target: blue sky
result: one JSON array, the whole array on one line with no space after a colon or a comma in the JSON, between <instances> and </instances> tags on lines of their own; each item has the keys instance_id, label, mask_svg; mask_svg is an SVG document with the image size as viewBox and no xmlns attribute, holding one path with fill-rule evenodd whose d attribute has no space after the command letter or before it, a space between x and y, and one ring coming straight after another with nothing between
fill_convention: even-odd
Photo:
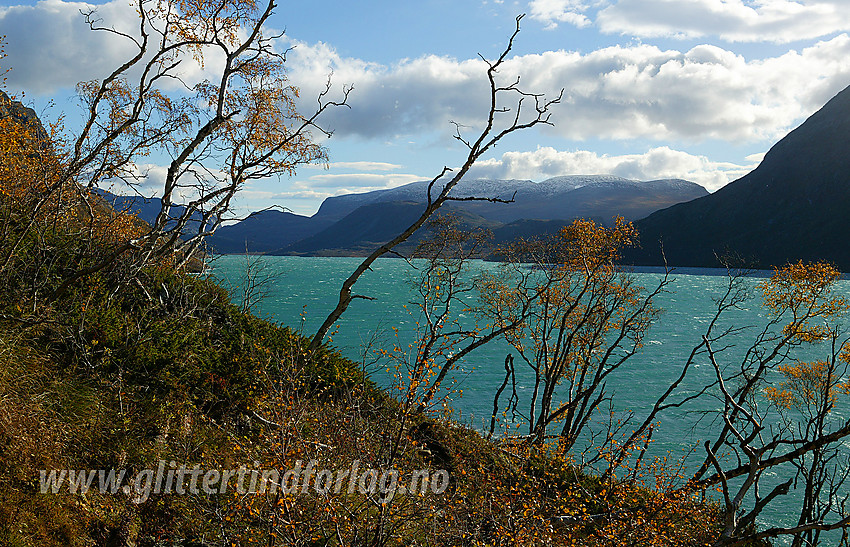
<instances>
[{"instance_id":1,"label":"blue sky","mask_svg":"<svg viewBox=\"0 0 850 547\"><path fill-rule=\"evenodd\" d=\"M521 75L526 89L553 94L565 87L565 102L554 111L555 127L529 131L505 141L473 171L473 176L541 180L555 175L611 173L641 180L673 177L690 179L714 190L752 169L771 145L850 83L850 11L845 0L542 0L510 1L427 0L414 2L368 1L282 1L270 25L286 32L278 47L295 46L287 61L290 80L302 90L304 110L310 106L332 70L335 90L352 83L351 108L332 112L322 123L336 133L326 144L330 153L330 169L303 168L292 178L258 182L245 189L237 205L244 211L276 204L304 214L312 214L326 196L384 188L433 177L444 165L456 165L464 152L451 137L453 119L474 127L481 120L481 105L486 101L484 72L476 54L493 57L501 50L513 28L515 15L527 13L512 56L505 68L505 76ZM45 111L47 118L75 108L71 93L75 82L99 76L122 58L122 48L86 30L78 13L83 4L53 0L20 4L6 0L0 6L0 35L6 35L7 88L40 109L53 97L57 105ZM125 0L115 0L98 5L102 18L118 25L132 15ZM156 189L155 168L149 189Z\"/></svg>"}]
</instances>

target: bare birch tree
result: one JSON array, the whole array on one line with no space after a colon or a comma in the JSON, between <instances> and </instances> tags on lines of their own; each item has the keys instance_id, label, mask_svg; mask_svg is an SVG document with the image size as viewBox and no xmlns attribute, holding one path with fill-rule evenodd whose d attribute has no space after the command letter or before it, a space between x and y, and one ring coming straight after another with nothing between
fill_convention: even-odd
<instances>
[{"instance_id":1,"label":"bare birch tree","mask_svg":"<svg viewBox=\"0 0 850 547\"><path fill-rule=\"evenodd\" d=\"M431 216L446 202L483 200L492 201L507 201L497 198L471 197L454 197L451 192L479 159L505 137L515 132L541 125L550 125L551 108L560 102L563 91L555 98L547 98L541 94L527 92L521 88L519 78L505 83L499 79L499 73L513 47L514 41L520 31L521 14L516 20L516 27L505 48L496 60L488 60L481 56L487 65L486 76L489 86L489 107L484 127L476 137L468 138L462 134L460 125L456 124L455 139L469 150L461 166L455 170L446 167L430 181L427 187L425 207L419 217L407 228L372 252L352 273L342 284L337 303L312 338L309 349L314 352L324 341L328 332L355 299L370 299L367 295L356 294L353 289L358 280L378 258L393 253L396 247L407 240L428 221Z\"/></svg>"}]
</instances>

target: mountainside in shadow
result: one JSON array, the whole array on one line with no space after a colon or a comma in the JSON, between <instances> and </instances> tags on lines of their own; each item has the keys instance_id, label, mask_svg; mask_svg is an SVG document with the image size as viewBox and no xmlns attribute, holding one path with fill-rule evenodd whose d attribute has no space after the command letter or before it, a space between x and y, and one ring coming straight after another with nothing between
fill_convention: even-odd
<instances>
[{"instance_id":1,"label":"mountainside in shadow","mask_svg":"<svg viewBox=\"0 0 850 547\"><path fill-rule=\"evenodd\" d=\"M270 254L322 256L364 256L397 235L409 226L421 215L424 205L420 203L408 201L393 201L391 202L376 202L359 207L339 221L315 235L276 250ZM459 227L464 230L488 229L493 230L501 226L501 223L483 218L467 211L452 202L441 207L440 214L453 214L457 219ZM409 253L428 231L427 226L423 229L418 231L406 242L397 248L398 252Z\"/></svg>"},{"instance_id":2,"label":"mountainside in shadow","mask_svg":"<svg viewBox=\"0 0 850 547\"><path fill-rule=\"evenodd\" d=\"M273 210L266 210L252 215L238 223L218 228L214 234L207 239L207 243L212 251L225 254L236 254L248 252L266 252L283 247L295 242L313 236L333 222L322 219Z\"/></svg>"},{"instance_id":3,"label":"mountainside in shadow","mask_svg":"<svg viewBox=\"0 0 850 547\"><path fill-rule=\"evenodd\" d=\"M778 266L790 261L829 261L844 271L850 271L850 250L848 222L850 211L850 155L847 150L850 139L850 86L770 149L761 163L755 170L710 195L658 211L637 223L643 247L640 251L627 254L626 262L657 265L662 262L659 240L669 264L675 266L713 267L719 265L715 255L732 253L741 257L750 265L763 268Z\"/></svg>"},{"instance_id":4,"label":"mountainside in shadow","mask_svg":"<svg viewBox=\"0 0 850 547\"><path fill-rule=\"evenodd\" d=\"M101 197L109 206L115 210L134 214L147 223L153 225L161 209L161 199L153 197L117 195L101 189L94 189L95 193ZM182 231L187 237L197 233L203 218L201 214L196 212L192 215ZM171 217L176 219L181 217L186 211L185 206L176 205L172 207ZM176 221L168 221L164 227L168 228L174 226ZM244 243L242 250L244 253Z\"/></svg>"},{"instance_id":5,"label":"mountainside in shadow","mask_svg":"<svg viewBox=\"0 0 850 547\"><path fill-rule=\"evenodd\" d=\"M608 175L556 177L540 183L514 180L465 180L456 187L452 196L513 199L513 203L496 203L485 201L448 202L441 210L459 216L463 227L470 230L480 228L495 230L497 242L552 233L574 218L591 218L608 225L617 214L631 220L642 217L657 209L708 194L704 188L691 182L675 179L641 182ZM217 252L245 252L245 241L249 240L249 251L277 254L342 255L350 256L366 254L399 233L413 222L423 211L428 182L418 182L392 189L327 198L313 217L288 216L287 224L274 224L267 213L259 214L240 223L220 229L209 241ZM422 231L403 247L408 250L426 232Z\"/></svg>"},{"instance_id":6,"label":"mountainside in shadow","mask_svg":"<svg viewBox=\"0 0 850 547\"><path fill-rule=\"evenodd\" d=\"M462 208L481 217L507 224L522 219L567 219L588 216L595 216L609 220L619 214L631 219L641 218L662 207L694 199L709 194L704 188L688 181L674 179L643 182L607 175L554 177L538 183L526 180L500 180L484 179L464 180L454 188L451 195L455 197L471 196L507 200L513 199L513 203L463 202ZM428 182L421 181L391 189L326 198L315 217L324 219L339 220L363 205L392 201L425 202ZM435 185L434 194L440 190L439 186Z\"/></svg>"}]
</instances>

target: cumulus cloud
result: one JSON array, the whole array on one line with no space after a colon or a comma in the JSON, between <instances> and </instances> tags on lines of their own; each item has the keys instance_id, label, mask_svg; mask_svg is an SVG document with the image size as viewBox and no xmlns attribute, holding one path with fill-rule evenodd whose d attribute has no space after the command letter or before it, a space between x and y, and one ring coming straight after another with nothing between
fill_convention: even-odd
<instances>
[{"instance_id":1,"label":"cumulus cloud","mask_svg":"<svg viewBox=\"0 0 850 547\"><path fill-rule=\"evenodd\" d=\"M137 196L148 198L154 198L162 196L169 167L165 165L153 163L138 163L131 166L126 178L122 179L110 179L98 185L99 188L116 195ZM197 182L191 173L184 173L178 180L178 185L174 190L172 196L174 203L185 204L200 197ZM222 179L226 179L226 173L211 168L210 173Z\"/></svg>"},{"instance_id":2,"label":"cumulus cloud","mask_svg":"<svg viewBox=\"0 0 850 547\"><path fill-rule=\"evenodd\" d=\"M448 57L432 55L403 60L391 66L340 56L332 46L323 43L311 44L294 42L294 49L287 55L290 80L301 88L304 108L311 108L315 103L315 98L324 88L329 74L332 74L333 89L331 98L337 98L343 84L351 84L355 87L350 99L351 110L343 109L328 112L324 122L338 134L380 138L396 137L447 126L449 120L453 119L459 123L473 123L486 115L486 106L480 99L488 94L486 80L482 78L487 67L481 59L459 60Z\"/></svg>"},{"instance_id":3,"label":"cumulus cloud","mask_svg":"<svg viewBox=\"0 0 850 547\"><path fill-rule=\"evenodd\" d=\"M525 56L521 66L530 76L525 83L532 89L547 89L559 82L567 86L564 108L559 109L555 123L560 134L577 139L592 137L622 138L643 137L662 139L686 137L693 139L716 138L726 140L749 141L774 138L784 133L795 120L814 111L850 81L850 61L845 56L850 54L850 37L843 35L797 52L792 51L777 57L751 61L717 46L699 45L685 52L661 49L648 45L610 47L585 54L554 52Z\"/></svg>"},{"instance_id":4,"label":"cumulus cloud","mask_svg":"<svg viewBox=\"0 0 850 547\"><path fill-rule=\"evenodd\" d=\"M555 96L564 87L564 100L553 112L554 133L570 139L610 138L621 139L646 138L660 140L684 138L692 140L717 139L753 142L782 136L798 119L815 111L850 82L850 37L843 34L805 49L751 61L724 48L701 44L686 51L668 50L645 44L609 47L587 53L552 51L509 59L500 75L508 82L521 73L523 88ZM290 79L301 86L305 109L323 88L330 71L336 84L354 83L350 109L333 110L324 121L340 135L354 135L385 139L429 131L449 131L449 119L472 126L482 121L488 98L483 61L427 56L387 66L343 57L327 44L299 44L289 57Z\"/></svg>"},{"instance_id":5,"label":"cumulus cloud","mask_svg":"<svg viewBox=\"0 0 850 547\"><path fill-rule=\"evenodd\" d=\"M399 169L403 167L402 165L383 162L363 161L355 161L351 162L330 162L326 166L318 164L307 164L302 167L304 168L321 169L327 168L340 169L352 169L360 171L389 171Z\"/></svg>"},{"instance_id":6,"label":"cumulus cloud","mask_svg":"<svg viewBox=\"0 0 850 547\"><path fill-rule=\"evenodd\" d=\"M571 139L718 139L750 142L778 138L802 117L816 110L850 81L850 39L845 33L800 50L762 59L749 59L718 46L700 45L683 52L644 44L609 47L586 53L553 51L510 58L500 74L507 82L521 74L523 89L555 95L565 87L564 101L553 113L554 134ZM367 137L386 141L433 132L450 133L452 121L473 127L481 123L486 113L488 93L483 60L427 55L387 65L342 56L328 43L305 44L282 38L278 48L296 47L288 56L289 79L302 89L302 110L310 110L333 72L333 98L338 98L343 83L354 84L350 109L330 110L323 123L341 136ZM8 35L7 59L14 69L10 74L10 87L47 95L59 87L73 86L77 81L104 75L105 68L115 66L129 54L126 42L106 33L90 32L78 12L88 4L53 0L43 0L34 5L0 8L0 33ZM744 5L740 0L676 0L672 4L737 13L743 9L763 14L792 10L788 0L764 0ZM598 1L568 0L535 0L533 13L560 21L559 12L594 9ZM131 32L134 13L124 0L111 0L97 7L103 22ZM798 3L801 21L815 8L830 14L836 0ZM637 6L637 0L619 0L601 11L612 19L617 10ZM190 80L196 81L204 75L187 61L185 69ZM639 6L661 6L667 0L643 0ZM836 14L833 21L837 26L844 16Z\"/></svg>"},{"instance_id":7,"label":"cumulus cloud","mask_svg":"<svg viewBox=\"0 0 850 547\"><path fill-rule=\"evenodd\" d=\"M783 43L820 38L839 32L850 30L850 17L845 0L618 0L598 12L596 23L602 32L626 34L643 37L679 37L696 38L708 36L716 36L732 42L766 42Z\"/></svg>"},{"instance_id":8,"label":"cumulus cloud","mask_svg":"<svg viewBox=\"0 0 850 547\"><path fill-rule=\"evenodd\" d=\"M557 27L559 23L567 23L580 28L589 26L591 22L583 12L588 8L585 4L578 0L534 0L529 3L530 16L534 19L544 22L549 30Z\"/></svg>"},{"instance_id":9,"label":"cumulus cloud","mask_svg":"<svg viewBox=\"0 0 850 547\"><path fill-rule=\"evenodd\" d=\"M54 92L56 88L72 86L81 81L105 76L104 71L125 61L133 51L132 44L105 32L92 32L80 12L90 10L93 6L80 2L64 2L60 0L43 0L33 5L19 5L0 9L0 35L6 35L6 58L4 62L10 69L8 86L39 94L48 94ZM132 32L132 23L135 16L132 8L126 1L113 0L97 7L100 17L118 30Z\"/></svg>"},{"instance_id":10,"label":"cumulus cloud","mask_svg":"<svg viewBox=\"0 0 850 547\"><path fill-rule=\"evenodd\" d=\"M0 8L0 36L5 36L7 57L2 68L11 67L7 84L12 90L22 90L33 94L52 95L57 89L74 87L78 82L106 77L111 71L134 56L138 51L131 39L106 31L92 31L81 12L96 10L94 17L99 27L111 28L131 36L139 36L138 17L132 5L125 0L111 0L97 5L80 2L57 0L42 0L32 5L22 5ZM223 66L223 59L213 51L206 55L204 68L188 55L181 60L179 74L189 86L202 80L209 74ZM183 87L180 82L167 79L161 84L175 88Z\"/></svg>"},{"instance_id":11,"label":"cumulus cloud","mask_svg":"<svg viewBox=\"0 0 850 547\"><path fill-rule=\"evenodd\" d=\"M532 0L529 4L529 11L532 18L542 22L549 30L561 23L569 23L581 28L594 23L601 32L644 37L699 38L713 36L732 42L760 42L783 43L815 39L850 30L850 16L844 0L597 0L590 5L580 0Z\"/></svg>"},{"instance_id":12,"label":"cumulus cloud","mask_svg":"<svg viewBox=\"0 0 850 547\"><path fill-rule=\"evenodd\" d=\"M361 193L376 190L388 189L424 179L424 177L407 173L329 173L294 179L290 185L290 190L280 193L275 193L274 198L322 199L333 196L354 193Z\"/></svg>"},{"instance_id":13,"label":"cumulus cloud","mask_svg":"<svg viewBox=\"0 0 850 547\"><path fill-rule=\"evenodd\" d=\"M533 151L521 152L517 151L507 152L500 157L487 160L476 165L469 174L470 178L521 179L541 180L555 176L590 174L611 174L635 180L652 180L668 178L683 178L699 184L712 191L751 171L756 165L741 165L711 161L707 157L694 155L665 147L655 147L642 154L614 155L599 155L590 151L559 151L551 147L540 147Z\"/></svg>"}]
</instances>

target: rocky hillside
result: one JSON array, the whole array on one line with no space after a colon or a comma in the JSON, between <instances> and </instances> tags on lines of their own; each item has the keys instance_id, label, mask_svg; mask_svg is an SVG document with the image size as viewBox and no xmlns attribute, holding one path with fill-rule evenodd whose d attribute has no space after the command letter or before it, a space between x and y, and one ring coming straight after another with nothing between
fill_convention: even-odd
<instances>
[{"instance_id":1,"label":"rocky hillside","mask_svg":"<svg viewBox=\"0 0 850 547\"><path fill-rule=\"evenodd\" d=\"M715 255L731 253L738 255L753 266L766 268L792 261L830 261L844 271L850 271L850 246L847 241L850 206L850 156L847 145L850 140L850 88L846 88L822 108L771 148L757 169L710 195L661 210L638 222L644 249L628 257L635 264L658 264L662 262L659 240L670 265L710 267L719 265Z\"/></svg>"}]
</instances>

